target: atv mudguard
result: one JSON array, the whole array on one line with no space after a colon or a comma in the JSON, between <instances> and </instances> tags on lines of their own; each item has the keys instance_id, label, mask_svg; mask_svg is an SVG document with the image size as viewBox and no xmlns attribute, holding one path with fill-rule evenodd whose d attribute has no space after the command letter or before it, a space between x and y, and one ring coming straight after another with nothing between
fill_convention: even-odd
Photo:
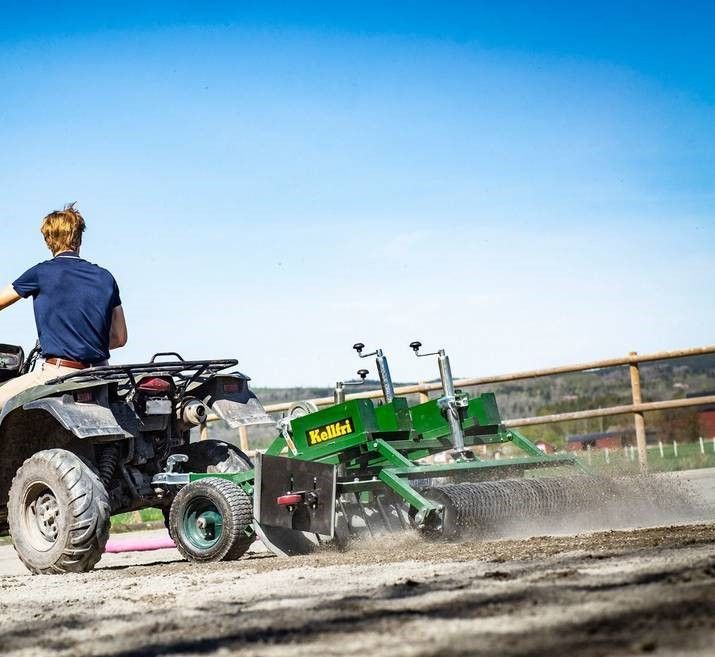
<instances>
[{"instance_id":1,"label":"atv mudguard","mask_svg":"<svg viewBox=\"0 0 715 657\"><path fill-rule=\"evenodd\" d=\"M130 437L118 423L108 406L101 403L101 390L95 394L97 401L90 403L77 403L73 395L77 390L106 387L105 383L97 381L79 383L75 382L36 386L22 392L7 402L0 414L0 442L11 415L21 411L44 411L52 417L65 429L80 439L107 437L116 439Z\"/></svg>"},{"instance_id":2,"label":"atv mudguard","mask_svg":"<svg viewBox=\"0 0 715 657\"><path fill-rule=\"evenodd\" d=\"M256 396L248 387L249 377L239 372L228 374L217 374L201 384L189 389L190 394L201 400L233 429L243 426L262 424L275 424L275 420L268 415Z\"/></svg>"}]
</instances>

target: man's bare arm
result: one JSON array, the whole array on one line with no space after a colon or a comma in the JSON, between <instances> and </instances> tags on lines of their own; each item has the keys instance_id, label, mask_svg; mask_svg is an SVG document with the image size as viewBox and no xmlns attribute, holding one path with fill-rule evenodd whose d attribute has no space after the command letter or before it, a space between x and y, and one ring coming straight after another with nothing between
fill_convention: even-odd
<instances>
[{"instance_id":1,"label":"man's bare arm","mask_svg":"<svg viewBox=\"0 0 715 657\"><path fill-rule=\"evenodd\" d=\"M110 337L109 350L122 347L126 345L128 338L126 322L122 306L118 306L113 309L110 330Z\"/></svg>"},{"instance_id":2,"label":"man's bare arm","mask_svg":"<svg viewBox=\"0 0 715 657\"><path fill-rule=\"evenodd\" d=\"M15 290L12 285L9 285L0 291L0 310L2 310L13 304L22 298Z\"/></svg>"}]
</instances>

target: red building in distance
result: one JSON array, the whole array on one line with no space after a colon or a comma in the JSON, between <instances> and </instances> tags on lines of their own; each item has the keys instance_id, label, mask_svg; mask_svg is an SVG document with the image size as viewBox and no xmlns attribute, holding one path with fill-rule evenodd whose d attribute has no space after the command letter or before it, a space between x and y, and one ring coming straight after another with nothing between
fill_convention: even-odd
<instances>
[{"instance_id":1,"label":"red building in distance","mask_svg":"<svg viewBox=\"0 0 715 657\"><path fill-rule=\"evenodd\" d=\"M712 404L698 408L697 413L699 436L705 439L710 439L715 438L715 405ZM686 396L689 398L694 398L706 396L715 396L715 391L702 392L691 393Z\"/></svg>"},{"instance_id":2,"label":"red building in distance","mask_svg":"<svg viewBox=\"0 0 715 657\"><path fill-rule=\"evenodd\" d=\"M617 449L636 444L634 429L613 429L615 430L594 433L573 435L567 437L567 451L578 451L590 449ZM646 433L646 443L652 443L657 442L656 432L647 430Z\"/></svg>"}]
</instances>

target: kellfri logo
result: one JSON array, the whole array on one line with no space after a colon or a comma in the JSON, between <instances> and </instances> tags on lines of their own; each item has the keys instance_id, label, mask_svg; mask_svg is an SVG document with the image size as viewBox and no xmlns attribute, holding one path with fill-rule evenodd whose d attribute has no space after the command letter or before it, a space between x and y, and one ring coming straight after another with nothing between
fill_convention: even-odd
<instances>
[{"instance_id":1,"label":"kellfri logo","mask_svg":"<svg viewBox=\"0 0 715 657\"><path fill-rule=\"evenodd\" d=\"M318 427L308 431L308 445L314 446L333 439L351 434L355 431L350 417L343 420Z\"/></svg>"}]
</instances>

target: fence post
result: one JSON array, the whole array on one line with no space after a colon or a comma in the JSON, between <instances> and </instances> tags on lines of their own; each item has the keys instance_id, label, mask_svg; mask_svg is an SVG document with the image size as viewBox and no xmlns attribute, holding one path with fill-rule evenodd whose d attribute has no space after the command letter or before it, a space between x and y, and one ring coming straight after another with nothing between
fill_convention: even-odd
<instances>
[{"instance_id":1,"label":"fence post","mask_svg":"<svg viewBox=\"0 0 715 657\"><path fill-rule=\"evenodd\" d=\"M247 452L249 449L248 431L246 426L239 426L239 434L240 448L243 452Z\"/></svg>"},{"instance_id":2,"label":"fence post","mask_svg":"<svg viewBox=\"0 0 715 657\"><path fill-rule=\"evenodd\" d=\"M634 412L634 421L636 440L638 451L638 459L640 468L643 473L647 472L647 459L646 436L644 414L641 412ZM639 371L639 364L633 361L629 366L631 388L632 392L632 400L634 405L638 405L642 403L640 374ZM637 352L629 352L631 357L637 356Z\"/></svg>"},{"instance_id":3,"label":"fence post","mask_svg":"<svg viewBox=\"0 0 715 657\"><path fill-rule=\"evenodd\" d=\"M423 391L418 392L419 398L419 402L421 403L425 403L429 401L430 401L430 399L429 394ZM424 385L424 382L420 382L419 386L420 385Z\"/></svg>"}]
</instances>

